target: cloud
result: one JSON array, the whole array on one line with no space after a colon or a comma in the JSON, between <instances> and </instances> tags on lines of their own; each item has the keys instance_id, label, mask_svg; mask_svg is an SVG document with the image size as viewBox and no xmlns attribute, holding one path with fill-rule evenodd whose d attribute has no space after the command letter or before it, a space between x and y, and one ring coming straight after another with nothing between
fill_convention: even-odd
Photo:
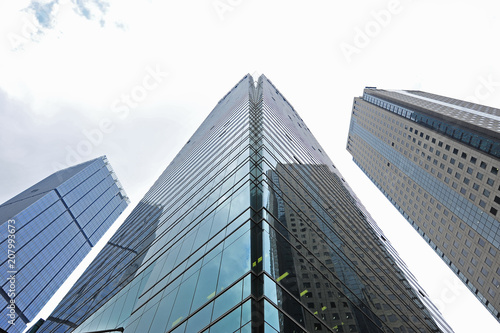
<instances>
[{"instance_id":1,"label":"cloud","mask_svg":"<svg viewBox=\"0 0 500 333\"><path fill-rule=\"evenodd\" d=\"M84 17L89 20L97 20L103 27L105 24L105 17L110 6L109 2L105 1L95 0L73 0L74 10L76 13Z\"/></svg>"},{"instance_id":2,"label":"cloud","mask_svg":"<svg viewBox=\"0 0 500 333\"><path fill-rule=\"evenodd\" d=\"M55 27L56 21L60 6L66 6L71 7L74 13L90 21L97 21L103 27L108 19L106 18L110 5L109 1L103 0L54 0L50 1L32 0L30 4L26 9L26 11L34 15L34 18L39 26L40 30L39 33L43 32L42 29L51 29Z\"/></svg>"},{"instance_id":3,"label":"cloud","mask_svg":"<svg viewBox=\"0 0 500 333\"><path fill-rule=\"evenodd\" d=\"M27 9L32 11L39 25L44 28L53 28L54 24L54 6L58 4L58 0L53 0L53 1L45 3L38 1L32 1L30 5Z\"/></svg>"}]
</instances>

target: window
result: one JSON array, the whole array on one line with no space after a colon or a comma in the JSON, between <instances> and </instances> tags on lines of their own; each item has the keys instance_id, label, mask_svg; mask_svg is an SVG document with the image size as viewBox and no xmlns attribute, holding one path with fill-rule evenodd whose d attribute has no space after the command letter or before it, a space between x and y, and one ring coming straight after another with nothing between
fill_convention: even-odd
<instances>
[{"instance_id":1,"label":"window","mask_svg":"<svg viewBox=\"0 0 500 333\"><path fill-rule=\"evenodd\" d=\"M453 149L453 154L457 155L458 153L458 149L456 148Z\"/></svg>"},{"instance_id":2,"label":"window","mask_svg":"<svg viewBox=\"0 0 500 333\"><path fill-rule=\"evenodd\" d=\"M481 256L481 252L477 247L474 251L474 252L477 256Z\"/></svg>"},{"instance_id":3,"label":"window","mask_svg":"<svg viewBox=\"0 0 500 333\"><path fill-rule=\"evenodd\" d=\"M472 156L471 155L470 161L472 164L476 164L477 160L477 158L476 158Z\"/></svg>"},{"instance_id":4,"label":"window","mask_svg":"<svg viewBox=\"0 0 500 333\"><path fill-rule=\"evenodd\" d=\"M481 161L480 166L482 169L486 169L487 164L483 161Z\"/></svg>"},{"instance_id":5,"label":"window","mask_svg":"<svg viewBox=\"0 0 500 333\"><path fill-rule=\"evenodd\" d=\"M483 191L483 195L487 197L491 196L490 195L490 191L485 189Z\"/></svg>"},{"instance_id":6,"label":"window","mask_svg":"<svg viewBox=\"0 0 500 333\"><path fill-rule=\"evenodd\" d=\"M485 263L490 267L491 267L493 263L491 259L487 257L485 260Z\"/></svg>"},{"instance_id":7,"label":"window","mask_svg":"<svg viewBox=\"0 0 500 333\"><path fill-rule=\"evenodd\" d=\"M467 168L467 173L470 174L474 173L473 172L473 169L470 167Z\"/></svg>"},{"instance_id":8,"label":"window","mask_svg":"<svg viewBox=\"0 0 500 333\"><path fill-rule=\"evenodd\" d=\"M492 215L496 216L498 211L496 208L491 207L490 212Z\"/></svg>"},{"instance_id":9,"label":"window","mask_svg":"<svg viewBox=\"0 0 500 333\"><path fill-rule=\"evenodd\" d=\"M494 201L495 203L500 204L500 197L499 196L495 196Z\"/></svg>"},{"instance_id":10,"label":"window","mask_svg":"<svg viewBox=\"0 0 500 333\"><path fill-rule=\"evenodd\" d=\"M479 172L477 172L476 178L480 180L484 179L483 178L483 174Z\"/></svg>"},{"instance_id":11,"label":"window","mask_svg":"<svg viewBox=\"0 0 500 333\"><path fill-rule=\"evenodd\" d=\"M483 286L485 281L480 277L479 278L478 276L477 281L481 286Z\"/></svg>"},{"instance_id":12,"label":"window","mask_svg":"<svg viewBox=\"0 0 500 333\"><path fill-rule=\"evenodd\" d=\"M496 167L492 167L491 169L491 173L495 175L499 174L498 173L498 168Z\"/></svg>"},{"instance_id":13,"label":"window","mask_svg":"<svg viewBox=\"0 0 500 333\"><path fill-rule=\"evenodd\" d=\"M471 263L475 266L477 266L478 262L473 256L471 259Z\"/></svg>"},{"instance_id":14,"label":"window","mask_svg":"<svg viewBox=\"0 0 500 333\"><path fill-rule=\"evenodd\" d=\"M495 257L497 252L496 249L495 249L492 247L490 247L489 252L493 257Z\"/></svg>"},{"instance_id":15,"label":"window","mask_svg":"<svg viewBox=\"0 0 500 333\"><path fill-rule=\"evenodd\" d=\"M451 147L449 147L451 146L447 144L445 147L445 150L449 151Z\"/></svg>"},{"instance_id":16,"label":"window","mask_svg":"<svg viewBox=\"0 0 500 333\"><path fill-rule=\"evenodd\" d=\"M482 247L486 246L485 245L485 243L484 239L480 238L478 240L478 244Z\"/></svg>"},{"instance_id":17,"label":"window","mask_svg":"<svg viewBox=\"0 0 500 333\"><path fill-rule=\"evenodd\" d=\"M487 179L487 184L491 186L495 185L494 184L494 180L490 178Z\"/></svg>"},{"instance_id":18,"label":"window","mask_svg":"<svg viewBox=\"0 0 500 333\"><path fill-rule=\"evenodd\" d=\"M464 168L464 164L460 162L458 164L458 168L463 169Z\"/></svg>"}]
</instances>

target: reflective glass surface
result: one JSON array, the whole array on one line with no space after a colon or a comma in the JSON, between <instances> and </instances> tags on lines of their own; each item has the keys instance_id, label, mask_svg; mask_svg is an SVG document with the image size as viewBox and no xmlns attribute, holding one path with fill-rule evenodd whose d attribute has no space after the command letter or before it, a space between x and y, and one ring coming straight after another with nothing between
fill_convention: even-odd
<instances>
[{"instance_id":1,"label":"reflective glass surface","mask_svg":"<svg viewBox=\"0 0 500 333\"><path fill-rule=\"evenodd\" d=\"M126 207L128 202L105 156L61 171L52 175L0 206L0 216L15 222L15 261L8 261L7 256L2 262L2 267L9 268L1 271L0 276L2 281L0 326L10 332L22 332L26 323L32 320L101 237ZM0 247L7 249L9 242L7 221L2 221L4 225L0 232ZM15 300L16 312L15 325L8 324L10 309L11 299ZM10 282L7 278L15 274L15 290L13 293ZM33 193L37 195L33 201Z\"/></svg>"},{"instance_id":2,"label":"reflective glass surface","mask_svg":"<svg viewBox=\"0 0 500 333\"><path fill-rule=\"evenodd\" d=\"M397 264L391 247L382 241L380 232L297 113L266 77L262 75L256 83L248 74L223 98L171 163L100 254L43 326L40 332L93 332L101 330L122 329L126 332L307 332L318 330L333 332L440 331L429 313Z\"/></svg>"}]
</instances>

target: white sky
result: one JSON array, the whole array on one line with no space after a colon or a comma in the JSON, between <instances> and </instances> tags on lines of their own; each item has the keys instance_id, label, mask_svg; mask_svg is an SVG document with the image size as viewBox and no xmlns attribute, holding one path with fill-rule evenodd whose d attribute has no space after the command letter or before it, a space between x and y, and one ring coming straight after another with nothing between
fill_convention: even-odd
<instances>
[{"instance_id":1,"label":"white sky","mask_svg":"<svg viewBox=\"0 0 500 333\"><path fill-rule=\"evenodd\" d=\"M85 1L55 0L51 10L40 10L47 1L35 3L19 0L0 3L0 203L5 201L60 168L106 154L133 203L119 220L124 219L220 99L246 74L265 74L289 100L367 208L456 332L499 332L500 325L465 287L356 166L345 149L353 97L361 95L365 86L392 89L417 89L500 108L500 4L496 1L427 1L395 0L347 1L249 0L123 1L89 0Z\"/></svg>"}]
</instances>

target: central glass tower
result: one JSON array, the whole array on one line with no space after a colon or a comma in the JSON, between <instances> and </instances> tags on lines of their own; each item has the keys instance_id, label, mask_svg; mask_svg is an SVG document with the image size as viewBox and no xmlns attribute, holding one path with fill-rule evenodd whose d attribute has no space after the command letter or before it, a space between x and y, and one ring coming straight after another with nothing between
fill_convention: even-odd
<instances>
[{"instance_id":1,"label":"central glass tower","mask_svg":"<svg viewBox=\"0 0 500 333\"><path fill-rule=\"evenodd\" d=\"M451 331L354 194L295 110L264 75L256 82L248 74L222 99L163 173L106 246L41 328L42 332L177 332L430 332Z\"/></svg>"}]
</instances>

